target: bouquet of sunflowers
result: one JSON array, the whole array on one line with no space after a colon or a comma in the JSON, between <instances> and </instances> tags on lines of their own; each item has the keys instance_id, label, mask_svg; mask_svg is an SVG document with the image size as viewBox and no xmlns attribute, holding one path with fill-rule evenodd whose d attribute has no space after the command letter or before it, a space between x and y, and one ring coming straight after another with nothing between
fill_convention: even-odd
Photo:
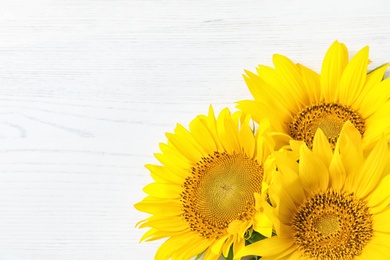
<instances>
[{"instance_id":1,"label":"bouquet of sunflowers","mask_svg":"<svg viewBox=\"0 0 390 260\"><path fill-rule=\"evenodd\" d=\"M211 106L207 115L198 115L190 124L188 129L178 124L173 133L166 133L167 143L160 143L161 152L155 155L162 165L147 165L154 182L143 188L147 196L134 207L152 216L138 223L139 228L149 228L140 241L167 238L156 253L155 259L167 259L180 260L195 259L216 260L222 257L228 259L390 259L390 152L389 148L390 132L390 79L384 79L387 64L368 72L368 47L363 48L349 60L346 45L335 41L326 53L320 74L281 55L273 55L274 68L260 65L256 74L246 70L245 80L254 98L237 102L238 111L234 112L224 109L217 116Z\"/></svg>"}]
</instances>

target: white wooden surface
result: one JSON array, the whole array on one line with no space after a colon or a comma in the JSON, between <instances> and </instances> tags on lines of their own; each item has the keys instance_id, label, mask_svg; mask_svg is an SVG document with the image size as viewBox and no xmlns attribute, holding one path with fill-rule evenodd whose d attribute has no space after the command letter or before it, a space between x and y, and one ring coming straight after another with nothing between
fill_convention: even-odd
<instances>
[{"instance_id":1,"label":"white wooden surface","mask_svg":"<svg viewBox=\"0 0 390 260\"><path fill-rule=\"evenodd\" d=\"M233 101L250 97L241 75L244 69L254 70L258 63L271 65L272 54L280 53L319 71L324 53L335 39L345 42L353 54L366 44L371 46L372 67L390 61L390 4L389 0L355 1L253 1L107 0L1 0L0 5L0 259L5 260L132 259L152 259L161 241L137 244L144 231L135 229L135 223L147 216L134 210L132 205L143 198L142 187L152 180L143 164L156 162L152 154L158 151L158 143L165 141L164 133L173 130L176 121L185 125L197 114L206 112L211 102L218 111L225 106L234 107Z\"/></svg>"}]
</instances>

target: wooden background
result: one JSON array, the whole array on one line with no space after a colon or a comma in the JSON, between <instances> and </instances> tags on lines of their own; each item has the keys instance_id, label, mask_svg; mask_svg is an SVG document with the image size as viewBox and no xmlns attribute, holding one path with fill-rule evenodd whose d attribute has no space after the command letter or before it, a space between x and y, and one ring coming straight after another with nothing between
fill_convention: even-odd
<instances>
[{"instance_id":1,"label":"wooden background","mask_svg":"<svg viewBox=\"0 0 390 260\"><path fill-rule=\"evenodd\" d=\"M135 223L147 216L134 210L133 204L145 197L141 188L152 180L143 164L156 162L152 154L158 151L158 143L166 141L164 133L172 131L177 122L186 126L197 114L206 112L210 103L219 111L226 106L233 108L235 100L251 98L242 78L243 69L254 70L258 63L271 65L272 54L279 53L319 71L326 50L335 39L346 43L352 53L369 44L372 68L390 60L390 4L389 0L355 1L279 1L247 1L111 0L5 0L0 2L0 260L104 260L152 259L161 241L137 244L144 230L134 229Z\"/></svg>"}]
</instances>

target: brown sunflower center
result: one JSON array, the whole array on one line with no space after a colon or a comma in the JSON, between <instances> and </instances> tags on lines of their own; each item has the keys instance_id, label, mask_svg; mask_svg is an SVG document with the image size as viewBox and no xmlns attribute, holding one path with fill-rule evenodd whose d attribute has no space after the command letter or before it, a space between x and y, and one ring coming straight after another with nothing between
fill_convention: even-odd
<instances>
[{"instance_id":1,"label":"brown sunflower center","mask_svg":"<svg viewBox=\"0 0 390 260\"><path fill-rule=\"evenodd\" d=\"M319 232L320 233L326 235L326 236L334 234L338 234L339 231L340 233L340 222L338 217L332 214L324 214L324 215L317 219L317 220L314 224L317 229Z\"/></svg>"},{"instance_id":2,"label":"brown sunflower center","mask_svg":"<svg viewBox=\"0 0 390 260\"><path fill-rule=\"evenodd\" d=\"M261 192L261 187L263 172L263 168L256 161L241 154L231 154L214 152L214 155L203 158L192 170L191 176L187 178L184 184L184 191L181 195L182 199L184 219L188 222L191 229L199 233L206 238L215 237L219 237L225 233L229 223L235 220L248 220L254 215L255 209L255 205L254 192Z\"/></svg>"},{"instance_id":3,"label":"brown sunflower center","mask_svg":"<svg viewBox=\"0 0 390 260\"><path fill-rule=\"evenodd\" d=\"M307 107L297 114L294 119L290 122L289 127L290 134L293 139L305 141L309 148L312 148L313 143L313 139L317 129L320 128L327 137L333 148L334 148L341 130L345 122L349 120L359 131L363 136L365 129L365 123L363 118L353 110L347 107L337 103L322 103Z\"/></svg>"},{"instance_id":4,"label":"brown sunflower center","mask_svg":"<svg viewBox=\"0 0 390 260\"><path fill-rule=\"evenodd\" d=\"M291 226L295 232L294 237L295 243L304 255L310 258L321 259L352 259L356 256L360 255L365 245L371 240L373 233L372 218L364 201L356 198L352 193L349 194L332 190L328 190L325 192L317 193L308 198L298 209L292 221Z\"/></svg>"}]
</instances>

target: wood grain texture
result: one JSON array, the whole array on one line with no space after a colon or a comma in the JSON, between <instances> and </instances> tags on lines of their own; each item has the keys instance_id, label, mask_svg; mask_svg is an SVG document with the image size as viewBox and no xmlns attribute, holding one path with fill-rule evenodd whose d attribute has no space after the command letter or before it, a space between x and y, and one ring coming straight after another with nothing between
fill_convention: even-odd
<instances>
[{"instance_id":1,"label":"wood grain texture","mask_svg":"<svg viewBox=\"0 0 390 260\"><path fill-rule=\"evenodd\" d=\"M135 229L135 223L147 216L133 209L133 204L143 198L142 187L152 181L143 164L156 162L152 154L158 151L158 143L165 141L164 133L172 131L176 123L187 125L193 117L200 113L206 113L210 103L218 111L226 106L233 108L236 100L251 98L241 75L245 69L254 70L258 63L272 65L272 54L280 53L319 71L324 53L330 44L336 39L346 43L352 53L369 44L373 68L390 60L390 2L385 0L361 1L254 1L105 0L17 0L2 2L0 12L0 259L10 260L129 259L152 259L161 241L137 244L144 231Z\"/></svg>"}]
</instances>

